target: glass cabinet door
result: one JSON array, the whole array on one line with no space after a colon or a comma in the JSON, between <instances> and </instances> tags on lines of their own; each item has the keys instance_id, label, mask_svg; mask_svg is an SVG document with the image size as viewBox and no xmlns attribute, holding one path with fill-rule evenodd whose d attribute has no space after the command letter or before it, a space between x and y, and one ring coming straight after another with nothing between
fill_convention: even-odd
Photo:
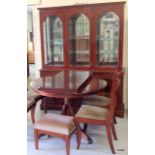
<instances>
[{"instance_id":1,"label":"glass cabinet door","mask_svg":"<svg viewBox=\"0 0 155 155\"><path fill-rule=\"evenodd\" d=\"M64 64L63 57L63 26L62 22L60 18L56 16L48 16L45 20L43 25L44 31L44 44L45 60L45 64L50 65L52 65L59 66Z\"/></svg>"},{"instance_id":2,"label":"glass cabinet door","mask_svg":"<svg viewBox=\"0 0 155 155\"><path fill-rule=\"evenodd\" d=\"M69 24L69 59L70 65L75 66L84 66L89 65L90 61L90 25L88 17L83 14L77 14L70 19Z\"/></svg>"},{"instance_id":3,"label":"glass cabinet door","mask_svg":"<svg viewBox=\"0 0 155 155\"><path fill-rule=\"evenodd\" d=\"M119 19L117 15L113 12L108 12L106 13L98 19L97 24L97 35L96 39L97 51L96 55L97 61L96 59L97 65L105 65L114 66L118 64L118 60L119 40Z\"/></svg>"}]
</instances>

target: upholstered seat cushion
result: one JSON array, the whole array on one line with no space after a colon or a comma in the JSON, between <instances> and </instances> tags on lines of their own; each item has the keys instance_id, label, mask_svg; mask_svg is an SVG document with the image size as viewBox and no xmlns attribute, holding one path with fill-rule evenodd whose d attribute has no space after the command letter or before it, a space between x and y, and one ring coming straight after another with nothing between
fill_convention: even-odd
<instances>
[{"instance_id":1,"label":"upholstered seat cushion","mask_svg":"<svg viewBox=\"0 0 155 155\"><path fill-rule=\"evenodd\" d=\"M98 107L87 105L82 105L77 113L75 117L84 118L98 120L103 120L107 119L109 112L109 110L105 108Z\"/></svg>"},{"instance_id":2,"label":"upholstered seat cushion","mask_svg":"<svg viewBox=\"0 0 155 155\"><path fill-rule=\"evenodd\" d=\"M33 108L33 106L35 103L35 101L33 100L27 100L27 109L30 109L32 106Z\"/></svg>"},{"instance_id":3,"label":"upholstered seat cushion","mask_svg":"<svg viewBox=\"0 0 155 155\"><path fill-rule=\"evenodd\" d=\"M27 106L28 112L31 108L31 106L32 108L34 103L35 105L35 98L39 95L33 91L27 91Z\"/></svg>"},{"instance_id":4,"label":"upholstered seat cushion","mask_svg":"<svg viewBox=\"0 0 155 155\"><path fill-rule=\"evenodd\" d=\"M108 97L97 95L93 95L85 97L82 103L86 105L99 106L103 106L104 107L109 105L111 99Z\"/></svg>"},{"instance_id":5,"label":"upholstered seat cushion","mask_svg":"<svg viewBox=\"0 0 155 155\"><path fill-rule=\"evenodd\" d=\"M68 135L72 132L75 127L74 120L73 122L73 117L69 116L59 115L60 114L55 114L47 113L49 114L45 114L40 120L36 121L35 125L34 123L34 128L37 129L43 130L45 131L49 131L62 134Z\"/></svg>"},{"instance_id":6,"label":"upholstered seat cushion","mask_svg":"<svg viewBox=\"0 0 155 155\"><path fill-rule=\"evenodd\" d=\"M31 90L30 90L28 91L27 92L27 100L34 100L38 95L38 94Z\"/></svg>"}]
</instances>

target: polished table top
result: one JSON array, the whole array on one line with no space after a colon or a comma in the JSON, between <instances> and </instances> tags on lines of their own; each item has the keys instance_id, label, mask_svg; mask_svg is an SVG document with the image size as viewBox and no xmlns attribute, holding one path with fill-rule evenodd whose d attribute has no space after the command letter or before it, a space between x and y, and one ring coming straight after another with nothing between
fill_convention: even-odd
<instances>
[{"instance_id":1,"label":"polished table top","mask_svg":"<svg viewBox=\"0 0 155 155\"><path fill-rule=\"evenodd\" d=\"M107 83L105 80L101 79L96 79L91 77L92 73L88 71L63 71L59 73L58 73L53 76L48 76L42 77L31 82L30 85L34 91L35 91L41 95L51 97L57 96L62 95L60 96L66 95L71 97L75 97L92 94L102 90L106 87Z\"/></svg>"}]
</instances>

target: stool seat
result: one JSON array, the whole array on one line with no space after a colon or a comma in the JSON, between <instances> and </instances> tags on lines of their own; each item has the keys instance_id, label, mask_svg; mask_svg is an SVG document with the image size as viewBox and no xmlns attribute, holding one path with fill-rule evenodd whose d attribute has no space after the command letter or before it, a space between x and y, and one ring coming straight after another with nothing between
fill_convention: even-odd
<instances>
[{"instance_id":1,"label":"stool seat","mask_svg":"<svg viewBox=\"0 0 155 155\"><path fill-rule=\"evenodd\" d=\"M74 118L70 116L58 115L60 114L47 113L49 114L45 114L40 120L36 121L34 125L34 129L36 129L52 132L66 135L70 135L75 128L75 125L73 120Z\"/></svg>"}]
</instances>

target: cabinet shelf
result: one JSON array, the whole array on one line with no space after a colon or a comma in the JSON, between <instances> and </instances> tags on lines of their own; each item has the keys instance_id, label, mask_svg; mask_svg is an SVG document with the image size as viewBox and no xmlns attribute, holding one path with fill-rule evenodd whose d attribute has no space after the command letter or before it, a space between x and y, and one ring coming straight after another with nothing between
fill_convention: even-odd
<instances>
[{"instance_id":1,"label":"cabinet shelf","mask_svg":"<svg viewBox=\"0 0 155 155\"><path fill-rule=\"evenodd\" d=\"M69 40L75 40L80 39L78 40L83 39L88 39L89 41L90 37L86 36L81 36L79 37L70 37Z\"/></svg>"}]
</instances>

